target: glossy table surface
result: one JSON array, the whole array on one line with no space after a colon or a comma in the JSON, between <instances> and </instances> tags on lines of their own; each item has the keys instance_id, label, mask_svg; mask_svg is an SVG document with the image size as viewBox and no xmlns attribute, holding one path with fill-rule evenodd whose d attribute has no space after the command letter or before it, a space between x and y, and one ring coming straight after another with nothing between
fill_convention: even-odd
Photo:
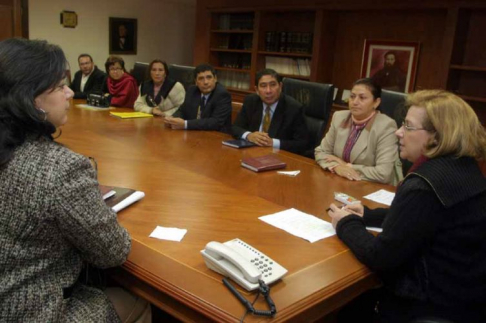
<instances>
[{"instance_id":1,"label":"glossy table surface","mask_svg":"<svg viewBox=\"0 0 486 323\"><path fill-rule=\"evenodd\" d=\"M237 237L263 252L288 269L288 274L272 286L271 295L279 311L273 321L298 320L312 321L329 313L367 289L377 285L376 277L355 258L346 246L335 236L311 243L260 221L257 217L292 208L329 220L325 210L333 200L333 192L338 191L352 195L371 207L381 206L362 197L383 188L394 191L394 187L368 182L351 182L323 170L313 160L270 148L254 147L241 150L221 145L222 140L230 139L230 135L214 132L172 130L165 127L162 118L121 119L110 116L108 111L92 111L76 107L75 101L58 141L78 153L96 158L98 165L98 179L101 184L132 188L146 192L146 197L118 214L119 221L132 235L132 250L126 263L111 274L118 282L183 321L239 321L245 310L222 283L221 276L207 268L199 251L210 241L227 241ZM301 170L297 177L280 175L275 172L255 173L240 166L241 158L265 155L273 152L288 165L286 170ZM157 226L183 228L189 230L181 242L160 240L148 237ZM244 321L267 321L271 319L248 315ZM254 307L260 309L267 309L261 297ZM257 295L239 289L251 301Z\"/></svg>"}]
</instances>

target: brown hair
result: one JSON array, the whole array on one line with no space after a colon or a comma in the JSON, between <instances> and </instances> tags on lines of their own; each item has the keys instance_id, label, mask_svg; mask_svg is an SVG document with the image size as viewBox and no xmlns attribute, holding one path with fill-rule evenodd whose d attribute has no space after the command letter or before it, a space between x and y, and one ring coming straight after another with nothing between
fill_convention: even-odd
<instances>
[{"instance_id":1,"label":"brown hair","mask_svg":"<svg viewBox=\"0 0 486 323\"><path fill-rule=\"evenodd\" d=\"M430 132L434 134L431 140L426 146L424 150L424 155L431 158L447 155L453 155L457 157L467 156L479 159L486 159L486 132L474 111L463 99L449 92L442 90L423 90L408 95L406 105L408 108L412 106L426 109L427 119L422 121L422 126Z\"/></svg>"},{"instance_id":2,"label":"brown hair","mask_svg":"<svg viewBox=\"0 0 486 323\"><path fill-rule=\"evenodd\" d=\"M106 73L109 74L109 68L115 64L115 63L119 63L122 68L124 72L126 72L125 68L125 64L123 59L119 56L109 56L105 63L105 65Z\"/></svg>"},{"instance_id":3,"label":"brown hair","mask_svg":"<svg viewBox=\"0 0 486 323\"><path fill-rule=\"evenodd\" d=\"M164 61L159 59L155 59L150 63L148 68L147 71L147 78L150 78L150 73L152 68L155 63L161 63L164 67L166 77L170 76L169 75L169 71L167 63Z\"/></svg>"}]
</instances>

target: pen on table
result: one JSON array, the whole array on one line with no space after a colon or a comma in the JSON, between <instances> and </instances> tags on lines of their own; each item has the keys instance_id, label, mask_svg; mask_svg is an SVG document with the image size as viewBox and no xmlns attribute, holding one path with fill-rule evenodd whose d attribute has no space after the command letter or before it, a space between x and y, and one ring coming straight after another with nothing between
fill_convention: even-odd
<instances>
[{"instance_id":1,"label":"pen on table","mask_svg":"<svg viewBox=\"0 0 486 323\"><path fill-rule=\"evenodd\" d=\"M359 216L361 215L356 212L350 209L347 209L345 210L352 214L359 215ZM345 209L346 205L347 204L345 204L341 206L340 209ZM328 212L332 209L330 208L328 208L327 207L326 212Z\"/></svg>"}]
</instances>

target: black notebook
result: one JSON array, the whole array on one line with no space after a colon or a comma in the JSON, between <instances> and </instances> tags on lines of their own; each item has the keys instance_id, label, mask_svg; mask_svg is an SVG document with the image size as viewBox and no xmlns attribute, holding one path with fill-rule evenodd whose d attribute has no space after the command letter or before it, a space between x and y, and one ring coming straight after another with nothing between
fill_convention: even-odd
<instances>
[{"instance_id":1,"label":"black notebook","mask_svg":"<svg viewBox=\"0 0 486 323\"><path fill-rule=\"evenodd\" d=\"M118 187L114 187L99 185L102 194L106 204L110 207L116 212L118 212L130 205L143 198L146 195L142 192L127 188Z\"/></svg>"},{"instance_id":2,"label":"black notebook","mask_svg":"<svg viewBox=\"0 0 486 323\"><path fill-rule=\"evenodd\" d=\"M229 146L235 148L245 148L255 146L257 145L249 141L242 139L235 139L233 140L226 140L221 143L224 145Z\"/></svg>"}]
</instances>

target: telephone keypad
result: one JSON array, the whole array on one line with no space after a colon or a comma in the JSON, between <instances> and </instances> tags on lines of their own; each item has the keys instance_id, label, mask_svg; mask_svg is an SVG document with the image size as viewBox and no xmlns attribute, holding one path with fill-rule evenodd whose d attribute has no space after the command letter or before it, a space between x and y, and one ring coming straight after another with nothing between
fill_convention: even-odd
<instances>
[{"instance_id":1,"label":"telephone keypad","mask_svg":"<svg viewBox=\"0 0 486 323\"><path fill-rule=\"evenodd\" d=\"M230 246L233 245L240 247L246 252L248 253L248 259L250 259L250 264L252 264L261 272L262 276L267 283L271 283L279 277L279 270L286 270L279 265L280 264L275 263L275 268L273 268L274 262L273 260L261 252L238 239L234 239L225 243ZM275 272L275 275L272 275L272 272ZM275 278L270 276L278 276Z\"/></svg>"}]
</instances>

